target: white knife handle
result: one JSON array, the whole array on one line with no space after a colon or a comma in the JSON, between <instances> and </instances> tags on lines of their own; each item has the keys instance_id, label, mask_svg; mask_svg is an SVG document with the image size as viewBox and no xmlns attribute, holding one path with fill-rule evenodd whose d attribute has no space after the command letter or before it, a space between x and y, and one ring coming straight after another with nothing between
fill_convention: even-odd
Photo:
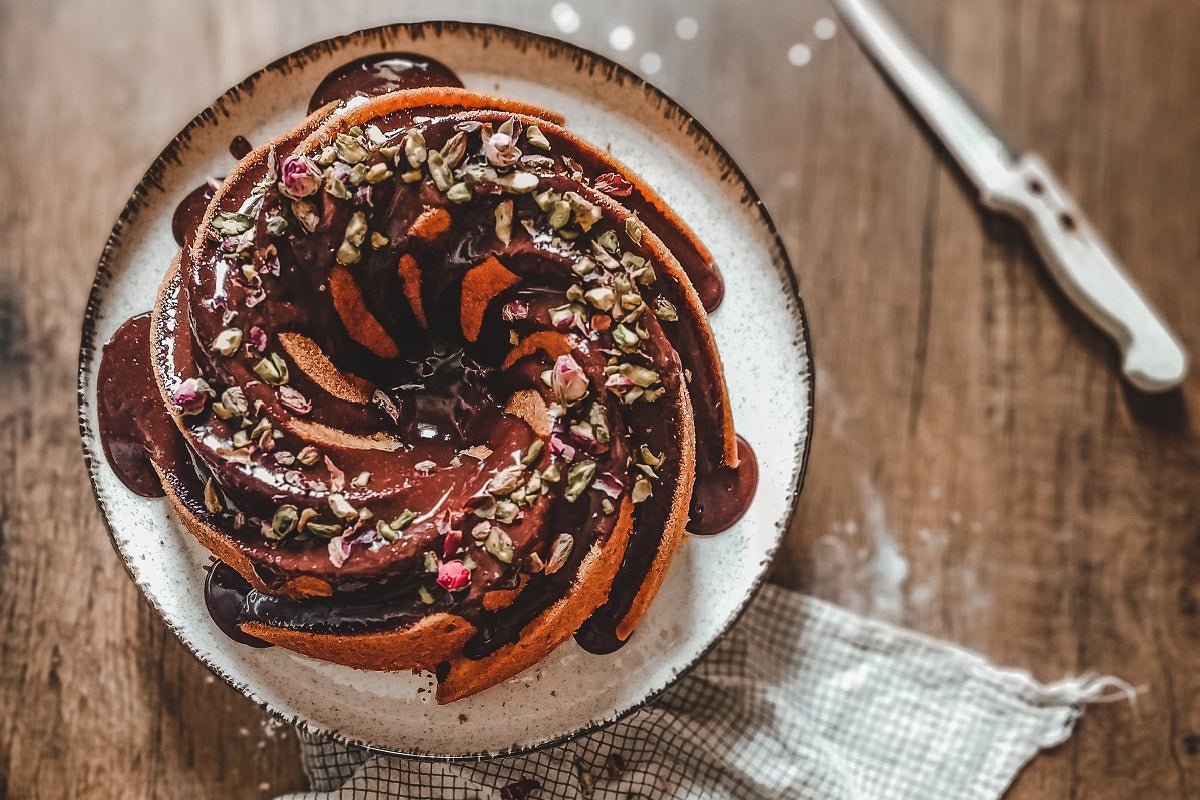
<instances>
[{"instance_id":1,"label":"white knife handle","mask_svg":"<svg viewBox=\"0 0 1200 800\"><path fill-rule=\"evenodd\" d=\"M1133 386L1147 392L1167 391L1180 385L1187 372L1187 357L1180 343L1133 282L1044 162L1034 154L1021 157L1008 185L981 198L986 206L1016 217L1027 227L1046 266L1061 289L1084 314L1115 340L1122 354L1122 372Z\"/></svg>"}]
</instances>

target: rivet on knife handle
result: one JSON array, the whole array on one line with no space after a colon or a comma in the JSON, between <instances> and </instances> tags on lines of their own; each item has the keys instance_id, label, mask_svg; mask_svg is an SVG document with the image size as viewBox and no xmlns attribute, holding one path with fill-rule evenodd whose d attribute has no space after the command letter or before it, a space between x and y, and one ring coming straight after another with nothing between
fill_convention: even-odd
<instances>
[{"instance_id":1,"label":"rivet on knife handle","mask_svg":"<svg viewBox=\"0 0 1200 800\"><path fill-rule=\"evenodd\" d=\"M1122 371L1130 383L1145 392L1169 391L1182 383L1187 371L1187 355L1155 311L1043 161L1035 155L1024 155L1018 160L1007 185L984 192L981 199L987 207L1015 216L1025 224L1050 274L1075 305L1115 341L1122 353Z\"/></svg>"}]
</instances>

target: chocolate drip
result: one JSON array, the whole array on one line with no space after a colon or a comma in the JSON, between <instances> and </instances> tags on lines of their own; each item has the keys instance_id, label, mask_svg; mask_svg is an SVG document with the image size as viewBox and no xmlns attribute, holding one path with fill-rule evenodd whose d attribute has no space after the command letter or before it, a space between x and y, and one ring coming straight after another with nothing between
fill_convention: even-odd
<instances>
[{"instance_id":1,"label":"chocolate drip","mask_svg":"<svg viewBox=\"0 0 1200 800\"><path fill-rule=\"evenodd\" d=\"M208 205L221 183L217 180L209 178L206 182L192 190L181 199L173 212L171 226L174 239L182 247L190 246L191 239L202 220Z\"/></svg>"},{"instance_id":2,"label":"chocolate drip","mask_svg":"<svg viewBox=\"0 0 1200 800\"><path fill-rule=\"evenodd\" d=\"M240 160L251 153L253 149L252 145L247 138L241 135L237 135L231 141L229 145L229 153L236 159Z\"/></svg>"},{"instance_id":3,"label":"chocolate drip","mask_svg":"<svg viewBox=\"0 0 1200 800\"><path fill-rule=\"evenodd\" d=\"M217 562L210 567L205 582L204 594L207 610L221 632L235 642L252 647L263 648L272 646L267 643L242 631L239 626L247 620L246 608L250 594L256 593L238 572L221 562Z\"/></svg>"},{"instance_id":4,"label":"chocolate drip","mask_svg":"<svg viewBox=\"0 0 1200 800\"><path fill-rule=\"evenodd\" d=\"M721 467L697 476L692 496L689 532L699 535L710 535L719 533L731 527L746 513L753 499L758 484L758 468L755 455L749 443L739 435L737 441L740 464L737 468Z\"/></svg>"},{"instance_id":5,"label":"chocolate drip","mask_svg":"<svg viewBox=\"0 0 1200 800\"><path fill-rule=\"evenodd\" d=\"M453 71L436 60L418 54L393 52L368 55L350 62L334 70L319 84L310 101L308 109L310 113L332 102L340 102L358 95L375 96L394 91L437 86L462 87L461 81Z\"/></svg>"},{"instance_id":6,"label":"chocolate drip","mask_svg":"<svg viewBox=\"0 0 1200 800\"><path fill-rule=\"evenodd\" d=\"M151 463L152 451L156 448L171 448L179 438L178 431L167 415L151 369L149 346L150 313L134 317L123 324L104 347L98 374L97 405L100 438L106 457L119 479L132 491L144 497L160 497L164 494L160 480Z\"/></svg>"}]
</instances>

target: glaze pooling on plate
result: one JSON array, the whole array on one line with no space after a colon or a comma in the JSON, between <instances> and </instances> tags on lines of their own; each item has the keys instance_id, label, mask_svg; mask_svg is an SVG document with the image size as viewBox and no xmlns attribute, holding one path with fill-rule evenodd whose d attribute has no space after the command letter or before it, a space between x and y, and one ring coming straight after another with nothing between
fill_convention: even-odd
<instances>
[{"instance_id":1,"label":"glaze pooling on plate","mask_svg":"<svg viewBox=\"0 0 1200 800\"><path fill-rule=\"evenodd\" d=\"M520 750L554 741L617 718L662 689L701 654L739 611L764 569L786 519L807 444L809 374L803 327L786 261L749 188L718 146L675 106L617 67L573 48L525 34L473 26L431 25L385 29L310 49L252 79L255 103L242 102L235 92L222 101L222 116L202 118L171 155L187 157L183 166L156 165L154 178L177 198L208 174L221 174L231 167L224 149L235 132L259 142L298 120L313 88L330 68L381 49L419 50L462 69L463 82L543 104L563 112L587 139L625 143L621 154L702 236L729 270L726 304L712 321L733 384L733 404L746 438L754 444L763 480L756 501L728 536L693 541L682 553L637 637L617 655L582 662L564 647L523 678L465 701L470 730L460 730L454 718L425 703L398 715L395 704L423 683L409 676L376 676L226 644L206 615L199 585L168 587L151 575L203 564L203 556L180 535L154 538L166 521L160 509L127 498L104 466L94 470L98 499L110 518L119 504L123 531L112 531L133 575L176 632L217 672L285 718L306 720L318 730L337 730L344 738L402 752L459 756ZM143 212L140 196L133 204L102 267L108 287L94 298L96 334L105 339L120 321L152 300L143 285L171 247L162 216ZM82 365L84 434L94 448L93 357L87 337ZM557 732L545 729L546 715L559 722ZM638 676L635 681L612 681L616 674ZM381 698L389 698L390 713L380 712ZM771 392L749 391L765 381Z\"/></svg>"}]
</instances>

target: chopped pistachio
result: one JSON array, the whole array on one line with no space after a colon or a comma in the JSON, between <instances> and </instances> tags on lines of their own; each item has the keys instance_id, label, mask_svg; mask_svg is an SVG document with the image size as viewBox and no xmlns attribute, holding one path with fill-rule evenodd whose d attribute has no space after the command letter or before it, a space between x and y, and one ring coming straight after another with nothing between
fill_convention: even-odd
<instances>
[{"instance_id":1,"label":"chopped pistachio","mask_svg":"<svg viewBox=\"0 0 1200 800\"><path fill-rule=\"evenodd\" d=\"M501 500L496 502L494 518L498 521L508 524L514 521L518 512L518 505L514 502L510 500Z\"/></svg>"},{"instance_id":2,"label":"chopped pistachio","mask_svg":"<svg viewBox=\"0 0 1200 800\"><path fill-rule=\"evenodd\" d=\"M436 462L429 460L424 460L414 465L414 469L423 474L432 474L437 468Z\"/></svg>"},{"instance_id":3,"label":"chopped pistachio","mask_svg":"<svg viewBox=\"0 0 1200 800\"><path fill-rule=\"evenodd\" d=\"M564 497L570 502L576 501L591 484L595 476L597 464L591 460L581 460L572 464L568 470L567 479L567 485L564 491Z\"/></svg>"},{"instance_id":4,"label":"chopped pistachio","mask_svg":"<svg viewBox=\"0 0 1200 800\"><path fill-rule=\"evenodd\" d=\"M318 156L314 160L321 166L328 166L332 165L338 156L336 148L332 146L326 146Z\"/></svg>"},{"instance_id":5,"label":"chopped pistachio","mask_svg":"<svg viewBox=\"0 0 1200 800\"><path fill-rule=\"evenodd\" d=\"M677 310L673 304L662 298L655 300L655 313L658 318L665 321L678 321L678 316Z\"/></svg>"},{"instance_id":6,"label":"chopped pistachio","mask_svg":"<svg viewBox=\"0 0 1200 800\"><path fill-rule=\"evenodd\" d=\"M500 175L494 180L497 184L507 191L514 194L523 194L535 191L539 183L538 177L532 173L520 171Z\"/></svg>"},{"instance_id":7,"label":"chopped pistachio","mask_svg":"<svg viewBox=\"0 0 1200 800\"><path fill-rule=\"evenodd\" d=\"M343 527L333 524L310 522L305 525L305 531L309 534L323 538L330 539L340 535Z\"/></svg>"},{"instance_id":8,"label":"chopped pistachio","mask_svg":"<svg viewBox=\"0 0 1200 800\"><path fill-rule=\"evenodd\" d=\"M647 368L632 364L623 364L620 369L620 373L631 380L636 385L645 388L649 388L655 385L659 380L659 374L656 372Z\"/></svg>"},{"instance_id":9,"label":"chopped pistachio","mask_svg":"<svg viewBox=\"0 0 1200 800\"><path fill-rule=\"evenodd\" d=\"M297 530L301 532L305 531L309 523L318 516L317 510L307 507L301 510L297 526Z\"/></svg>"},{"instance_id":10,"label":"chopped pistachio","mask_svg":"<svg viewBox=\"0 0 1200 800\"><path fill-rule=\"evenodd\" d=\"M250 444L251 439L249 431L243 429L235 432L232 437L231 441L232 445L235 449L240 449L246 447Z\"/></svg>"},{"instance_id":11,"label":"chopped pistachio","mask_svg":"<svg viewBox=\"0 0 1200 800\"><path fill-rule=\"evenodd\" d=\"M396 530L401 531L408 527L417 517L416 512L406 508L395 518L388 523Z\"/></svg>"},{"instance_id":12,"label":"chopped pistachio","mask_svg":"<svg viewBox=\"0 0 1200 800\"><path fill-rule=\"evenodd\" d=\"M363 183L366 179L368 168L365 163L357 163L350 171L349 176L349 180L352 185L357 187Z\"/></svg>"},{"instance_id":13,"label":"chopped pistachio","mask_svg":"<svg viewBox=\"0 0 1200 800\"><path fill-rule=\"evenodd\" d=\"M643 502L653 495L653 491L651 482L646 476L642 475L637 478L631 493L631 499L636 504Z\"/></svg>"},{"instance_id":14,"label":"chopped pistachio","mask_svg":"<svg viewBox=\"0 0 1200 800\"><path fill-rule=\"evenodd\" d=\"M544 572L548 575L558 572L567 562L574 546L574 537L568 533L563 533L556 538L549 557L545 563Z\"/></svg>"},{"instance_id":15,"label":"chopped pistachio","mask_svg":"<svg viewBox=\"0 0 1200 800\"><path fill-rule=\"evenodd\" d=\"M370 184L377 184L391 177L394 173L389 169L385 163L380 162L373 165L366 171L365 178L366 182Z\"/></svg>"},{"instance_id":16,"label":"chopped pistachio","mask_svg":"<svg viewBox=\"0 0 1200 800\"><path fill-rule=\"evenodd\" d=\"M288 369L285 361L277 354L272 352L268 354L254 366L254 372L266 383L272 385L286 384L289 378Z\"/></svg>"},{"instance_id":17,"label":"chopped pistachio","mask_svg":"<svg viewBox=\"0 0 1200 800\"><path fill-rule=\"evenodd\" d=\"M347 200L351 199L351 194L342 179L336 176L334 170L331 169L326 172L325 189L330 195L338 199Z\"/></svg>"},{"instance_id":18,"label":"chopped pistachio","mask_svg":"<svg viewBox=\"0 0 1200 800\"><path fill-rule=\"evenodd\" d=\"M535 439L526 450L521 459L521 464L528 465L537 461L543 450L544 444L541 439Z\"/></svg>"},{"instance_id":19,"label":"chopped pistachio","mask_svg":"<svg viewBox=\"0 0 1200 800\"><path fill-rule=\"evenodd\" d=\"M449 187L446 193L446 197L452 202L459 204L469 202L472 198L472 192L465 182L458 182Z\"/></svg>"},{"instance_id":20,"label":"chopped pistachio","mask_svg":"<svg viewBox=\"0 0 1200 800\"><path fill-rule=\"evenodd\" d=\"M461 131L455 134L451 139L446 142L442 149L442 154L446 167L450 169L454 169L465 155L466 149L466 134Z\"/></svg>"},{"instance_id":21,"label":"chopped pistachio","mask_svg":"<svg viewBox=\"0 0 1200 800\"><path fill-rule=\"evenodd\" d=\"M401 179L406 183L416 183L421 181L424 176L423 172L419 169L415 169L408 171L401 174Z\"/></svg>"},{"instance_id":22,"label":"chopped pistachio","mask_svg":"<svg viewBox=\"0 0 1200 800\"><path fill-rule=\"evenodd\" d=\"M360 472L351 482L351 485L358 488L362 488L367 486L371 478L371 473L367 471Z\"/></svg>"},{"instance_id":23,"label":"chopped pistachio","mask_svg":"<svg viewBox=\"0 0 1200 800\"><path fill-rule=\"evenodd\" d=\"M590 230L602 217L602 209L576 192L566 192L564 196L575 215L577 224L586 232Z\"/></svg>"},{"instance_id":24,"label":"chopped pistachio","mask_svg":"<svg viewBox=\"0 0 1200 800\"><path fill-rule=\"evenodd\" d=\"M524 468L519 464L514 464L499 470L490 480L488 484L488 490L492 495L501 496L511 494L518 486L524 482Z\"/></svg>"},{"instance_id":25,"label":"chopped pistachio","mask_svg":"<svg viewBox=\"0 0 1200 800\"><path fill-rule=\"evenodd\" d=\"M294 216L306 232L311 233L316 230L319 224L320 218L315 206L310 202L303 200L296 200L291 202L291 209Z\"/></svg>"},{"instance_id":26,"label":"chopped pistachio","mask_svg":"<svg viewBox=\"0 0 1200 800\"><path fill-rule=\"evenodd\" d=\"M605 514L612 514L615 510L615 506L610 498L606 497L602 499L601 507Z\"/></svg>"},{"instance_id":27,"label":"chopped pistachio","mask_svg":"<svg viewBox=\"0 0 1200 800\"><path fill-rule=\"evenodd\" d=\"M355 520L359 517L359 511L352 506L343 494L337 493L329 494L328 501L331 510L339 519Z\"/></svg>"},{"instance_id":28,"label":"chopped pistachio","mask_svg":"<svg viewBox=\"0 0 1200 800\"><path fill-rule=\"evenodd\" d=\"M368 224L365 212L360 211L353 214L347 224L344 234L344 239L348 242L356 246L360 246L365 239L368 232Z\"/></svg>"},{"instance_id":29,"label":"chopped pistachio","mask_svg":"<svg viewBox=\"0 0 1200 800\"><path fill-rule=\"evenodd\" d=\"M603 444L610 442L611 438L610 430L608 424L606 411L601 403L596 402L591 405L589 412L589 422L592 427L597 442Z\"/></svg>"},{"instance_id":30,"label":"chopped pistachio","mask_svg":"<svg viewBox=\"0 0 1200 800\"><path fill-rule=\"evenodd\" d=\"M344 133L336 135L334 145L340 158L350 164L357 164L367 158L369 154L367 150L356 137Z\"/></svg>"},{"instance_id":31,"label":"chopped pistachio","mask_svg":"<svg viewBox=\"0 0 1200 800\"><path fill-rule=\"evenodd\" d=\"M248 409L247 401L243 389L239 386L231 386L224 390L221 396L221 403L235 416L243 416L247 413Z\"/></svg>"},{"instance_id":32,"label":"chopped pistachio","mask_svg":"<svg viewBox=\"0 0 1200 800\"><path fill-rule=\"evenodd\" d=\"M561 199L561 195L551 189L545 191L534 195L534 202L538 205L539 209L545 213L549 213Z\"/></svg>"},{"instance_id":33,"label":"chopped pistachio","mask_svg":"<svg viewBox=\"0 0 1200 800\"><path fill-rule=\"evenodd\" d=\"M375 530L384 540L390 543L398 541L400 536L393 526L381 519L376 522Z\"/></svg>"},{"instance_id":34,"label":"chopped pistachio","mask_svg":"<svg viewBox=\"0 0 1200 800\"><path fill-rule=\"evenodd\" d=\"M370 235L370 240L373 247L379 249L385 246L389 243L389 238L378 232L372 232Z\"/></svg>"},{"instance_id":35,"label":"chopped pistachio","mask_svg":"<svg viewBox=\"0 0 1200 800\"><path fill-rule=\"evenodd\" d=\"M357 263L361 259L361 254L359 248L348 241L343 241L336 252L336 259L338 263L347 266Z\"/></svg>"},{"instance_id":36,"label":"chopped pistachio","mask_svg":"<svg viewBox=\"0 0 1200 800\"><path fill-rule=\"evenodd\" d=\"M433 596L427 588L423 586L418 588L418 595L422 603L429 605L434 604L435 600Z\"/></svg>"},{"instance_id":37,"label":"chopped pistachio","mask_svg":"<svg viewBox=\"0 0 1200 800\"><path fill-rule=\"evenodd\" d=\"M271 526L273 536L269 537L280 541L297 530L299 514L296 505L286 504L278 507L273 516Z\"/></svg>"},{"instance_id":38,"label":"chopped pistachio","mask_svg":"<svg viewBox=\"0 0 1200 800\"><path fill-rule=\"evenodd\" d=\"M665 460L665 454L655 455L646 444L642 444L639 448L639 454L642 462L651 467L661 467Z\"/></svg>"},{"instance_id":39,"label":"chopped pistachio","mask_svg":"<svg viewBox=\"0 0 1200 800\"><path fill-rule=\"evenodd\" d=\"M642 226L636 216L631 216L626 219L625 226L625 230L628 236L636 243L640 244L642 237Z\"/></svg>"},{"instance_id":40,"label":"chopped pistachio","mask_svg":"<svg viewBox=\"0 0 1200 800\"><path fill-rule=\"evenodd\" d=\"M581 256L572 264L572 271L578 276L582 278L590 275L596 271L596 262L592 259L585 256Z\"/></svg>"},{"instance_id":41,"label":"chopped pistachio","mask_svg":"<svg viewBox=\"0 0 1200 800\"><path fill-rule=\"evenodd\" d=\"M388 146L381 146L379 149L379 153L387 160L394 162L396 157L402 149L400 145L390 145Z\"/></svg>"},{"instance_id":42,"label":"chopped pistachio","mask_svg":"<svg viewBox=\"0 0 1200 800\"><path fill-rule=\"evenodd\" d=\"M551 150L550 143L537 125L531 125L526 128L526 137L531 145L543 150Z\"/></svg>"},{"instance_id":43,"label":"chopped pistachio","mask_svg":"<svg viewBox=\"0 0 1200 800\"><path fill-rule=\"evenodd\" d=\"M286 232L287 226L287 222L286 218L277 214L267 217L266 226L269 233L275 236L281 236Z\"/></svg>"},{"instance_id":44,"label":"chopped pistachio","mask_svg":"<svg viewBox=\"0 0 1200 800\"><path fill-rule=\"evenodd\" d=\"M204 504L206 509L211 513L221 513L224 509L224 502L214 480L210 477L205 483L204 492Z\"/></svg>"},{"instance_id":45,"label":"chopped pistachio","mask_svg":"<svg viewBox=\"0 0 1200 800\"><path fill-rule=\"evenodd\" d=\"M632 350L636 348L640 341L636 333L631 330L623 324L615 327L612 332L613 338L617 345L623 350Z\"/></svg>"},{"instance_id":46,"label":"chopped pistachio","mask_svg":"<svg viewBox=\"0 0 1200 800\"><path fill-rule=\"evenodd\" d=\"M606 286L601 286L589 290L585 293L584 298L587 303L600 310L605 311L611 310L615 302L615 295L612 289Z\"/></svg>"},{"instance_id":47,"label":"chopped pistachio","mask_svg":"<svg viewBox=\"0 0 1200 800\"><path fill-rule=\"evenodd\" d=\"M497 205L495 209L495 232L498 239L505 245L509 244L511 240L511 227L513 216L513 200L504 200Z\"/></svg>"},{"instance_id":48,"label":"chopped pistachio","mask_svg":"<svg viewBox=\"0 0 1200 800\"><path fill-rule=\"evenodd\" d=\"M431 551L426 551L423 555L424 570L427 572L437 572L441 564L441 560L435 552Z\"/></svg>"},{"instance_id":49,"label":"chopped pistachio","mask_svg":"<svg viewBox=\"0 0 1200 800\"><path fill-rule=\"evenodd\" d=\"M613 230L608 230L599 235L595 240L603 249L609 253L616 253L619 249L619 242L616 234Z\"/></svg>"},{"instance_id":50,"label":"chopped pistachio","mask_svg":"<svg viewBox=\"0 0 1200 800\"><path fill-rule=\"evenodd\" d=\"M254 225L254 218L246 214L235 212L217 212L212 219L211 225L217 232L227 236L239 235L251 229Z\"/></svg>"},{"instance_id":51,"label":"chopped pistachio","mask_svg":"<svg viewBox=\"0 0 1200 800\"><path fill-rule=\"evenodd\" d=\"M506 563L511 563L515 553L512 541L508 534L498 527L491 526L484 544L485 549L501 562Z\"/></svg>"},{"instance_id":52,"label":"chopped pistachio","mask_svg":"<svg viewBox=\"0 0 1200 800\"><path fill-rule=\"evenodd\" d=\"M241 344L243 337L243 333L241 329L236 327L231 327L223 330L215 337L211 345L210 349L224 356L231 356L237 351Z\"/></svg>"},{"instance_id":53,"label":"chopped pistachio","mask_svg":"<svg viewBox=\"0 0 1200 800\"><path fill-rule=\"evenodd\" d=\"M420 167L427 159L427 152L423 135L419 130L413 129L408 131L404 139L404 152L410 166L415 169Z\"/></svg>"},{"instance_id":54,"label":"chopped pistachio","mask_svg":"<svg viewBox=\"0 0 1200 800\"><path fill-rule=\"evenodd\" d=\"M428 150L427 165L429 170L430 176L439 190L444 193L448 191L454 183L453 176L450 168L446 164L442 154L436 150Z\"/></svg>"},{"instance_id":55,"label":"chopped pistachio","mask_svg":"<svg viewBox=\"0 0 1200 800\"><path fill-rule=\"evenodd\" d=\"M302 465L311 466L317 463L320 459L320 454L318 450L311 445L307 445L297 453L296 458Z\"/></svg>"},{"instance_id":56,"label":"chopped pistachio","mask_svg":"<svg viewBox=\"0 0 1200 800\"><path fill-rule=\"evenodd\" d=\"M553 462L541 472L541 476L542 480L548 483L556 483L561 480L561 473L557 462Z\"/></svg>"},{"instance_id":57,"label":"chopped pistachio","mask_svg":"<svg viewBox=\"0 0 1200 800\"><path fill-rule=\"evenodd\" d=\"M557 230L563 227L570 221L571 213L571 207L569 203L564 200L559 200L550 209L547 220L547 224L553 229Z\"/></svg>"}]
</instances>

